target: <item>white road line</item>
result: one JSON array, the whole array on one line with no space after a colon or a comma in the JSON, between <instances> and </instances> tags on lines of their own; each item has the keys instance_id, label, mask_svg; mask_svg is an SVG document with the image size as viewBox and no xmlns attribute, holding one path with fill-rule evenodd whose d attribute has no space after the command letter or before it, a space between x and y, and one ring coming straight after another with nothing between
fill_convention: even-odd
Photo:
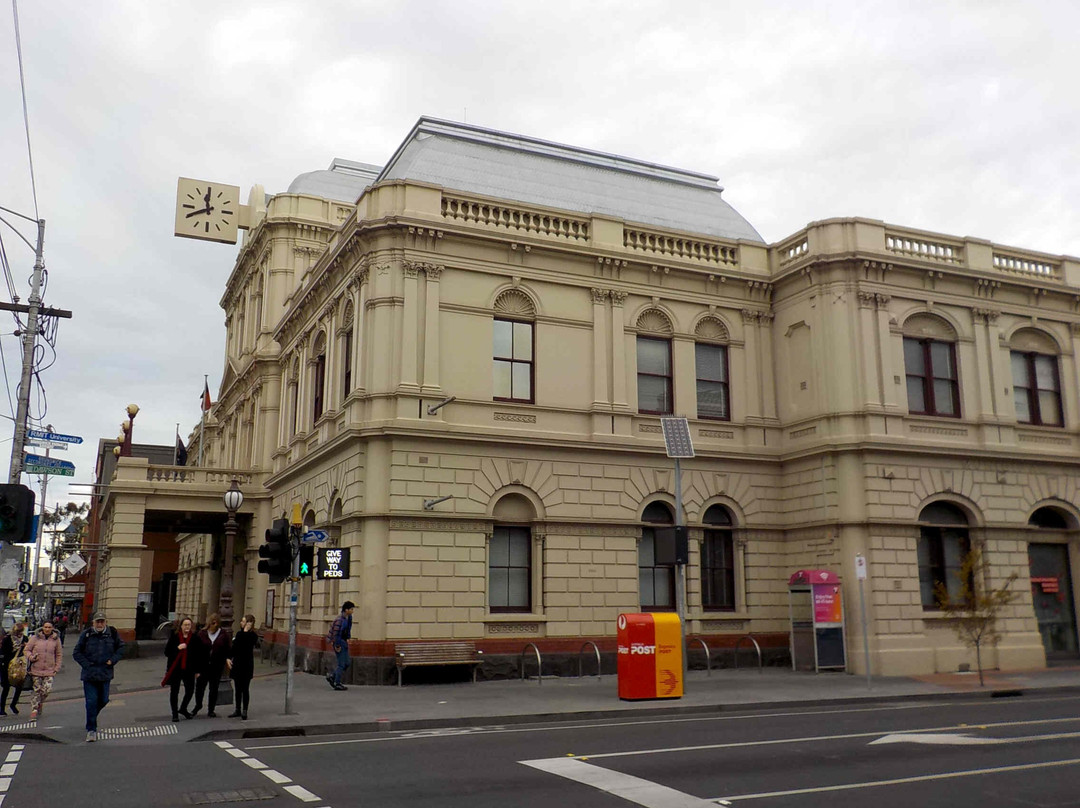
<instances>
[{"instance_id":1,"label":"white road line","mask_svg":"<svg viewBox=\"0 0 1080 808\"><path fill-rule=\"evenodd\" d=\"M25 745L19 744L14 744L16 745L12 745L11 749L14 750L23 750L25 747Z\"/></svg>"},{"instance_id":2,"label":"white road line","mask_svg":"<svg viewBox=\"0 0 1080 808\"><path fill-rule=\"evenodd\" d=\"M7 756L5 762L12 763L12 762L17 763L21 759L22 753L21 751L11 751Z\"/></svg>"},{"instance_id":3,"label":"white road line","mask_svg":"<svg viewBox=\"0 0 1080 808\"><path fill-rule=\"evenodd\" d=\"M17 767L17 763L5 763L0 765L0 776L13 776L15 773Z\"/></svg>"},{"instance_id":4,"label":"white road line","mask_svg":"<svg viewBox=\"0 0 1080 808\"><path fill-rule=\"evenodd\" d=\"M321 801L321 798L299 785L284 786L284 790L288 792L299 799L304 802L317 802Z\"/></svg>"},{"instance_id":5,"label":"white road line","mask_svg":"<svg viewBox=\"0 0 1080 808\"><path fill-rule=\"evenodd\" d=\"M227 749L232 748L232 744L226 741L220 741L214 742L216 746L222 749Z\"/></svg>"},{"instance_id":6,"label":"white road line","mask_svg":"<svg viewBox=\"0 0 1080 808\"><path fill-rule=\"evenodd\" d=\"M804 710L746 715L727 715L687 718L653 718L630 721L604 721L550 725L531 724L512 727L477 728L473 734L504 734L573 731L584 729L710 722L725 722L792 717L802 717L894 712L928 709L929 703L909 704L835 710ZM297 748L337 745L393 742L416 739L411 734L324 741L308 741L278 744L244 745L249 750ZM1079 697L1025 700L1023 704L1030 705L1039 701L1072 701ZM1069 719L1049 719L1045 721L1015 722L1017 726L1026 723L1045 723L1055 720L1080 721L1080 717ZM962 706L956 702L935 702L933 707ZM946 727L940 729L955 729L959 727ZM875 734L884 734L889 731L883 731ZM965 702L963 706L971 706Z\"/></svg>"},{"instance_id":7,"label":"white road line","mask_svg":"<svg viewBox=\"0 0 1080 808\"><path fill-rule=\"evenodd\" d=\"M277 784L284 784L293 782L290 778L273 769L264 769L260 772L267 777L273 782Z\"/></svg>"},{"instance_id":8,"label":"white road line","mask_svg":"<svg viewBox=\"0 0 1080 808\"><path fill-rule=\"evenodd\" d=\"M524 765L578 782L648 808L702 808L715 804L658 784L630 775L590 765L574 758L553 758L518 762Z\"/></svg>"},{"instance_id":9,"label":"white road line","mask_svg":"<svg viewBox=\"0 0 1080 808\"><path fill-rule=\"evenodd\" d=\"M269 766L254 758L248 757L241 760L250 767L254 769L265 769Z\"/></svg>"},{"instance_id":10,"label":"white road line","mask_svg":"<svg viewBox=\"0 0 1080 808\"><path fill-rule=\"evenodd\" d=\"M979 769L874 781L779 791L747 794L710 798L708 803L715 803L799 795L871 788L937 780L942 780L999 773L1034 770L1044 768L1069 766L1080 764L1080 758L1073 759Z\"/></svg>"},{"instance_id":11,"label":"white road line","mask_svg":"<svg viewBox=\"0 0 1080 808\"><path fill-rule=\"evenodd\" d=\"M248 753L243 750L234 748L229 749L225 750L226 752L234 757L239 758L244 758L248 756Z\"/></svg>"},{"instance_id":12,"label":"white road line","mask_svg":"<svg viewBox=\"0 0 1080 808\"><path fill-rule=\"evenodd\" d=\"M869 745L891 744L898 743L911 743L929 745L994 745L1035 742L1039 741L1072 739L1080 737L1080 732L1072 732L1014 737L979 737L966 734L909 734L901 733L888 735L871 742Z\"/></svg>"},{"instance_id":13,"label":"white road line","mask_svg":"<svg viewBox=\"0 0 1080 808\"><path fill-rule=\"evenodd\" d=\"M5 792L9 789L11 781L10 777L6 778L0 778L0 792Z\"/></svg>"}]
</instances>

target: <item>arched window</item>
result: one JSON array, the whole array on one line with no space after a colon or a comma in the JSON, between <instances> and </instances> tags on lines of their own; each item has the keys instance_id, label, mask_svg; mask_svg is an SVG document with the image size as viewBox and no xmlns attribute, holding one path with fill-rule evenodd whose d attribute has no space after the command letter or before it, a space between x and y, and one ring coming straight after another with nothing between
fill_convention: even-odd
<instances>
[{"instance_id":1,"label":"arched window","mask_svg":"<svg viewBox=\"0 0 1080 808\"><path fill-rule=\"evenodd\" d=\"M312 401L313 405L313 423L320 419L324 411L326 359L326 337L324 333L320 333L314 345Z\"/></svg>"},{"instance_id":2,"label":"arched window","mask_svg":"<svg viewBox=\"0 0 1080 808\"><path fill-rule=\"evenodd\" d=\"M1063 415L1057 347L1047 335L1033 329L1023 329L1012 336L1010 353L1013 382L1014 403L1018 423L1063 427Z\"/></svg>"},{"instance_id":3,"label":"arched window","mask_svg":"<svg viewBox=\"0 0 1080 808\"><path fill-rule=\"evenodd\" d=\"M1056 508L1048 507L1043 507L1036 510L1031 516L1028 523L1031 526L1045 529L1060 530L1065 530L1069 529L1069 524L1064 514Z\"/></svg>"},{"instance_id":4,"label":"arched window","mask_svg":"<svg viewBox=\"0 0 1080 808\"><path fill-rule=\"evenodd\" d=\"M721 420L731 420L727 345L720 343L728 340L728 332L723 323L714 317L705 317L696 328L695 359L696 375L697 417Z\"/></svg>"},{"instance_id":5,"label":"arched window","mask_svg":"<svg viewBox=\"0 0 1080 808\"><path fill-rule=\"evenodd\" d=\"M535 308L530 297L518 289L510 289L499 295L495 302L495 316L493 322L493 399L533 404L535 379L534 362L534 328Z\"/></svg>"},{"instance_id":6,"label":"arched window","mask_svg":"<svg viewBox=\"0 0 1080 808\"><path fill-rule=\"evenodd\" d=\"M965 558L970 551L967 517L958 507L944 502L935 502L925 507L918 518L922 524L918 546L918 558L921 600L924 610L934 610L939 608L938 589L943 586L950 600L956 602L962 600L963 582L960 576L960 571ZM973 592L973 580L968 580L968 592Z\"/></svg>"},{"instance_id":7,"label":"arched window","mask_svg":"<svg viewBox=\"0 0 1080 808\"><path fill-rule=\"evenodd\" d=\"M638 411L645 414L664 415L673 413L673 378L671 342L672 326L666 315L662 311L650 309L642 313L637 322L639 333L636 344L638 400Z\"/></svg>"},{"instance_id":8,"label":"arched window","mask_svg":"<svg viewBox=\"0 0 1080 808\"><path fill-rule=\"evenodd\" d=\"M642 534L639 546L639 574L640 606L643 611L661 611L675 609L675 589L674 566L670 564L657 564L656 559L656 528L647 526L642 528ZM654 502L646 506L642 515L643 522L659 525L673 525L674 521L671 510L663 502Z\"/></svg>"},{"instance_id":9,"label":"arched window","mask_svg":"<svg viewBox=\"0 0 1080 808\"><path fill-rule=\"evenodd\" d=\"M713 505L706 511L702 520L706 526L701 551L701 580L702 606L704 610L725 611L734 611L736 604L735 590L734 545L732 530L733 522L730 512L723 505Z\"/></svg>"},{"instance_id":10,"label":"arched window","mask_svg":"<svg viewBox=\"0 0 1080 808\"><path fill-rule=\"evenodd\" d=\"M532 504L524 495L511 493L504 496L497 502L493 510L493 516L497 522L493 527L488 550L488 599L489 611L493 613L528 613L532 612L533 566L533 548L531 524L536 515Z\"/></svg>"},{"instance_id":11,"label":"arched window","mask_svg":"<svg viewBox=\"0 0 1080 808\"><path fill-rule=\"evenodd\" d=\"M909 413L953 417L960 417L960 401L955 346L956 332L941 319L928 314L918 314L905 321L903 342Z\"/></svg>"}]
</instances>

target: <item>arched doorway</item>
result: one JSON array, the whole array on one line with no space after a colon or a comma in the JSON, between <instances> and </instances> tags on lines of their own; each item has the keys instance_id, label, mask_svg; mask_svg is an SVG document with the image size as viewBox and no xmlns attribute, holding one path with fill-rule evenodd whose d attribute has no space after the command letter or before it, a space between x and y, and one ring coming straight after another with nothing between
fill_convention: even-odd
<instances>
[{"instance_id":1,"label":"arched doorway","mask_svg":"<svg viewBox=\"0 0 1080 808\"><path fill-rule=\"evenodd\" d=\"M1058 508L1047 506L1038 508L1030 516L1028 525L1038 530L1028 543L1028 552L1033 605L1048 662L1061 661L1075 661L1080 655L1080 644L1078 640L1076 607L1073 591L1068 536L1077 527L1072 515Z\"/></svg>"}]
</instances>

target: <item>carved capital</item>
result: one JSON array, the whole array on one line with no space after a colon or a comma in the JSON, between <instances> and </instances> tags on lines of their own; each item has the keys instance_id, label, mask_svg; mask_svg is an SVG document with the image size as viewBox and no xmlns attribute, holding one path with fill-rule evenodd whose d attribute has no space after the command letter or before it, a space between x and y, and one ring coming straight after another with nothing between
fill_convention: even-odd
<instances>
[{"instance_id":1,"label":"carved capital","mask_svg":"<svg viewBox=\"0 0 1080 808\"><path fill-rule=\"evenodd\" d=\"M441 265L427 264L425 267L425 273L429 281L438 282L445 267Z\"/></svg>"},{"instance_id":2,"label":"carved capital","mask_svg":"<svg viewBox=\"0 0 1080 808\"><path fill-rule=\"evenodd\" d=\"M973 319L978 323L995 324L1000 315L1000 311L992 309L976 307L972 309Z\"/></svg>"},{"instance_id":3,"label":"carved capital","mask_svg":"<svg viewBox=\"0 0 1080 808\"><path fill-rule=\"evenodd\" d=\"M743 322L747 324L756 324L761 316L761 312L749 309L743 309L741 312Z\"/></svg>"},{"instance_id":4,"label":"carved capital","mask_svg":"<svg viewBox=\"0 0 1080 808\"><path fill-rule=\"evenodd\" d=\"M418 274L419 270L423 268L423 264L407 261L403 265L404 275L409 278L416 278Z\"/></svg>"},{"instance_id":5,"label":"carved capital","mask_svg":"<svg viewBox=\"0 0 1080 808\"><path fill-rule=\"evenodd\" d=\"M608 298L610 293L608 290L597 288L591 288L592 300L594 304L603 304Z\"/></svg>"},{"instance_id":6,"label":"carved capital","mask_svg":"<svg viewBox=\"0 0 1080 808\"><path fill-rule=\"evenodd\" d=\"M887 308L887 307L891 300L891 296L887 294L879 293L875 293L875 301L878 308Z\"/></svg>"},{"instance_id":7,"label":"carved capital","mask_svg":"<svg viewBox=\"0 0 1080 808\"><path fill-rule=\"evenodd\" d=\"M622 308L625 302L627 296L627 292L615 291L611 291L610 296L612 301L612 305L616 307Z\"/></svg>"},{"instance_id":8,"label":"carved capital","mask_svg":"<svg viewBox=\"0 0 1080 808\"><path fill-rule=\"evenodd\" d=\"M859 290L857 294L860 308L874 308L875 304L875 294L872 292Z\"/></svg>"}]
</instances>

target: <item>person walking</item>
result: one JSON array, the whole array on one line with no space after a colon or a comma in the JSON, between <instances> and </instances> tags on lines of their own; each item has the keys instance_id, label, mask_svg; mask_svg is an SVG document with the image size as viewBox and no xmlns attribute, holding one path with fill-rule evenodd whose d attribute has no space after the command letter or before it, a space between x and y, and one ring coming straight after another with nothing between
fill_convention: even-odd
<instances>
[{"instance_id":1,"label":"person walking","mask_svg":"<svg viewBox=\"0 0 1080 808\"><path fill-rule=\"evenodd\" d=\"M61 645L64 643L69 623L69 619L66 612L59 612L54 623L54 627L58 634Z\"/></svg>"},{"instance_id":2,"label":"person walking","mask_svg":"<svg viewBox=\"0 0 1080 808\"><path fill-rule=\"evenodd\" d=\"M125 644L114 627L108 626L105 614L100 611L93 616L92 624L80 634L71 657L80 665L85 698L87 742L97 742L97 719L100 712L109 703L109 691L115 667L122 657Z\"/></svg>"},{"instance_id":3,"label":"person walking","mask_svg":"<svg viewBox=\"0 0 1080 808\"><path fill-rule=\"evenodd\" d=\"M247 614L242 619L240 629L232 639L232 650L228 665L234 686L234 710L229 717L233 718L237 717L247 721L250 696L250 684L253 677L254 663L254 649L259 645L259 637L255 629L255 618L253 614Z\"/></svg>"},{"instance_id":4,"label":"person walking","mask_svg":"<svg viewBox=\"0 0 1080 808\"><path fill-rule=\"evenodd\" d=\"M167 658L167 671L161 685L170 687L170 704L173 723L177 722L182 714L187 720L194 716L187 709L193 695L199 652L195 645L197 641L192 620L185 617L180 620L171 634L165 648L165 654ZM182 684L184 689L184 697L182 703L178 705L179 690Z\"/></svg>"},{"instance_id":5,"label":"person walking","mask_svg":"<svg viewBox=\"0 0 1080 808\"><path fill-rule=\"evenodd\" d=\"M202 708L205 691L209 688L207 717L216 717L215 709L217 701L219 683L232 650L229 632L221 628L219 615L215 613L208 616L207 625L197 636L197 645L199 649L196 687L195 706L191 713L194 717Z\"/></svg>"},{"instance_id":6,"label":"person walking","mask_svg":"<svg viewBox=\"0 0 1080 808\"><path fill-rule=\"evenodd\" d=\"M13 714L19 714L18 703L25 681L12 681L9 676L9 668L11 661L23 653L26 640L25 632L26 623L18 622L13 625L11 632L6 635L0 643L0 716L6 716L9 708ZM7 699L10 690L15 690L9 706Z\"/></svg>"},{"instance_id":7,"label":"person walking","mask_svg":"<svg viewBox=\"0 0 1080 808\"><path fill-rule=\"evenodd\" d=\"M328 682L334 690L341 691L347 690L346 686L341 683L342 675L350 664L350 660L348 643L351 637L352 616L355 606L352 601L346 600L343 604L341 612L334 620L328 634L328 640L337 657L335 671L326 675Z\"/></svg>"},{"instance_id":8,"label":"person walking","mask_svg":"<svg viewBox=\"0 0 1080 808\"><path fill-rule=\"evenodd\" d=\"M62 666L63 651L59 633L55 630L52 622L46 621L42 626L28 641L25 647L25 653L30 664L28 673L32 678L31 719L36 719L42 714L44 704L51 693L54 678Z\"/></svg>"}]
</instances>

